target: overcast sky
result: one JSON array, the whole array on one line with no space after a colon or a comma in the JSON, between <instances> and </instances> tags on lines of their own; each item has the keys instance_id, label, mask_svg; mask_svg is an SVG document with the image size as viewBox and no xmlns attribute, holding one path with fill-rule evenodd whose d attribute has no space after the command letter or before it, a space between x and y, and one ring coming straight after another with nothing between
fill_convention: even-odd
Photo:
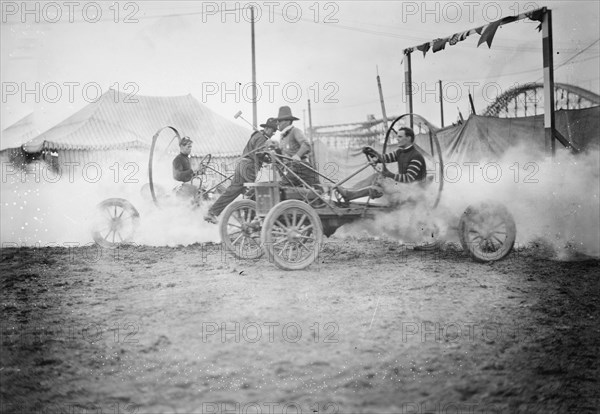
<instances>
[{"instance_id":1,"label":"overcast sky","mask_svg":"<svg viewBox=\"0 0 600 414\"><path fill-rule=\"evenodd\" d=\"M113 86L132 95L169 96L191 94L216 112L232 120L235 112L242 110L248 119L252 120L251 89L251 62L249 10L245 3L152 1L108 3L82 1L68 5L63 2L45 3L29 2L25 11L22 2L2 2L1 54L2 100L2 130L34 110L42 130L56 124ZM258 121L277 114L278 106L290 105L295 115L308 125L307 100L311 98L313 126L365 120L368 114L382 117L376 81L376 66L381 77L388 116L404 113L402 49L483 25L503 17L545 6L553 10L555 80L599 92L600 8L598 1L482 2L259 2L255 3L257 14L256 30L257 82L262 93L258 102ZM457 119L457 106L467 115L469 82L474 82L473 89L477 111L483 110L502 89L542 78L542 35L536 30L537 22L521 21L499 28L490 49L484 44L477 48L478 34L423 59L421 51L413 54L413 80L420 86L415 95L415 112L440 125L439 107L434 89L438 80L444 81L448 101L445 106L446 124ZM234 11L223 13L222 5Z\"/></svg>"}]
</instances>

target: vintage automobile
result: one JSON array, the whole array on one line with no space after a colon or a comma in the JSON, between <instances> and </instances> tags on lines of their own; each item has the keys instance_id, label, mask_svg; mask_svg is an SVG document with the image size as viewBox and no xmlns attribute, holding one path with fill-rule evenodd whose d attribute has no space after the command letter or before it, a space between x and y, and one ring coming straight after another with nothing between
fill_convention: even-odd
<instances>
[{"instance_id":1,"label":"vintage automobile","mask_svg":"<svg viewBox=\"0 0 600 414\"><path fill-rule=\"evenodd\" d=\"M269 260L282 269L291 270L304 269L316 260L323 245L323 237L332 235L340 226L358 220L373 219L377 213L387 212L408 207L411 203L406 204L390 203L382 205L368 197L366 201L346 201L340 195L339 188L352 177L369 167L375 169L376 177L380 177L386 165L383 159L377 160L367 154L365 165L341 181L335 182L312 168L312 172L329 182L319 186L310 185L296 174L291 167L294 160L272 150L267 152L271 163L269 181L246 184L254 190L254 199L236 200L223 211L220 223L220 232L222 241L229 251L238 258L254 259L266 254ZM505 257L513 247L516 235L516 226L512 216L506 207L492 201L466 207L455 227L462 247L476 260L485 262L499 260ZM429 196L413 202L421 202L420 208L434 210L438 206L443 190L443 162L441 149L436 134L429 128L430 151L418 148L436 169L429 172L425 186ZM429 226L422 223L413 223L425 228L425 237L415 248L432 249L441 245L433 225ZM389 147L391 133L396 125L407 120L413 114L405 114L395 119L386 131L383 152ZM302 185L282 186L278 176L290 174ZM435 173L439 178L433 180Z\"/></svg>"}]
</instances>

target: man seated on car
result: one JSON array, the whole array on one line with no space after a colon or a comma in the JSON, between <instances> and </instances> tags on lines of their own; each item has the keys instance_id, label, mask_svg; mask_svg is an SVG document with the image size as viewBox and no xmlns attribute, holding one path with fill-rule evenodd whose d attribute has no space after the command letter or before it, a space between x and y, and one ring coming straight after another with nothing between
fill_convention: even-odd
<instances>
[{"instance_id":1,"label":"man seated on car","mask_svg":"<svg viewBox=\"0 0 600 414\"><path fill-rule=\"evenodd\" d=\"M313 166L309 162L309 154L311 151L311 146L301 130L293 125L293 122L299 120L298 118L293 116L289 106L283 106L279 108L277 120L277 125L281 135L280 143L278 152L287 157L292 158L286 164L291 172L283 169L279 171L282 177L281 184L285 186L302 186L302 179L309 187L314 187L320 185L317 173L311 170Z\"/></svg>"},{"instance_id":2,"label":"man seated on car","mask_svg":"<svg viewBox=\"0 0 600 414\"><path fill-rule=\"evenodd\" d=\"M195 197L197 190L191 183L192 178L198 173L191 168L190 157L193 141L188 137L183 137L180 141L179 145L180 149L180 153L173 159L172 166L173 177L174 179L183 183L177 191L177 196L190 197Z\"/></svg>"},{"instance_id":3,"label":"man seated on car","mask_svg":"<svg viewBox=\"0 0 600 414\"><path fill-rule=\"evenodd\" d=\"M377 159L378 164L383 160L386 163L398 162L398 173L396 174L384 169L382 173L385 177L394 179L396 182L407 183L424 182L427 173L425 160L423 156L414 146L415 135L413 129L406 127L402 127L397 131L391 130L396 134L399 148L395 151L382 156L371 147L367 147L363 148L363 152L367 155ZM341 187L337 189L341 196L347 201L367 196L373 198L377 198L383 195L382 188L378 185L371 186L352 190Z\"/></svg>"}]
</instances>

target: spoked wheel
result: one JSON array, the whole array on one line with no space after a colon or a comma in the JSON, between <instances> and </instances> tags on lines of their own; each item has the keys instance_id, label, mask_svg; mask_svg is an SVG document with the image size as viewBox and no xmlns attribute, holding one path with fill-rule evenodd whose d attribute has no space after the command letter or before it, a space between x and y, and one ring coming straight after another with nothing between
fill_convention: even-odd
<instances>
[{"instance_id":1,"label":"spoked wheel","mask_svg":"<svg viewBox=\"0 0 600 414\"><path fill-rule=\"evenodd\" d=\"M96 243L102 247L112 249L116 248L120 245L129 243L132 239L139 224L139 213L131 203L124 199L120 198L113 198L102 201L97 207L98 216L95 221L92 231L92 236Z\"/></svg>"},{"instance_id":2,"label":"spoked wheel","mask_svg":"<svg viewBox=\"0 0 600 414\"><path fill-rule=\"evenodd\" d=\"M278 267L287 270L300 270L312 264L318 255L323 236L323 232L321 220L315 210L307 204L298 200L288 200L277 204L270 210L264 221L261 234L261 241L270 261L274 262Z\"/></svg>"},{"instance_id":3,"label":"spoked wheel","mask_svg":"<svg viewBox=\"0 0 600 414\"><path fill-rule=\"evenodd\" d=\"M459 223L459 236L462 247L466 251L472 256L474 260L482 262L487 262L499 260L508 255L514 245L516 234L516 225L512 216L506 207L500 204L492 203L480 203L482 204L468 207L463 214Z\"/></svg>"},{"instance_id":4,"label":"spoked wheel","mask_svg":"<svg viewBox=\"0 0 600 414\"><path fill-rule=\"evenodd\" d=\"M245 259L255 259L261 257L263 253L260 243L261 227L261 220L256 213L256 202L251 200L239 200L232 203L223 211L220 226L221 239L227 248L235 257Z\"/></svg>"}]
</instances>

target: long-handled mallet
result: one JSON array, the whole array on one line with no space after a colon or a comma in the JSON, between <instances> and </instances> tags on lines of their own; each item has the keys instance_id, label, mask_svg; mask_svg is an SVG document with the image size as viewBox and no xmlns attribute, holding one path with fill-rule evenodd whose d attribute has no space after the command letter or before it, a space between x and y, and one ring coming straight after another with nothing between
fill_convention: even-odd
<instances>
[{"instance_id":1,"label":"long-handled mallet","mask_svg":"<svg viewBox=\"0 0 600 414\"><path fill-rule=\"evenodd\" d=\"M251 127L254 131L258 131L257 128L248 121L243 117L242 116L242 111L238 111L234 116L235 119L240 118L247 123L247 124L251 126Z\"/></svg>"}]
</instances>

